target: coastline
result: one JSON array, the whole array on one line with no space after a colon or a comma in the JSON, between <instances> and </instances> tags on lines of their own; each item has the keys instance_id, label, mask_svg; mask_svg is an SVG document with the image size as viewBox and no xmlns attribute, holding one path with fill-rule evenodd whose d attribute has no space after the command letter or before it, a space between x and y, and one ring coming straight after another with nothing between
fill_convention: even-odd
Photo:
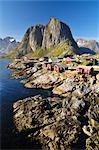
<instances>
[{"instance_id":1,"label":"coastline","mask_svg":"<svg viewBox=\"0 0 99 150\"><path fill-rule=\"evenodd\" d=\"M45 99L39 96L35 97L29 97L25 99L20 100L13 104L14 122L19 134L23 131L28 139L34 139L38 140L42 144L45 149L65 149L68 147L69 149L77 147L77 141L80 149L82 144L80 137L84 138L84 143L85 149L90 148L94 137L95 147L96 149L98 145L96 144L98 133L97 134L98 128L98 104L99 98L98 100L99 86L99 74L89 75L78 74L77 72L73 71L66 71L63 73L59 73L51 71L47 71L46 69L42 68L42 63L38 62L39 61L29 60L26 64L23 60L19 60L9 65L9 67L12 71L13 78L25 77L25 79L21 81L26 87L30 88L34 88L52 89L53 96ZM34 66L25 68L25 64L27 67L27 63ZM74 128L75 132L72 132L72 128ZM59 133L61 131L63 139ZM73 126L71 128L70 121ZM69 139L67 143L65 139Z\"/></svg>"}]
</instances>

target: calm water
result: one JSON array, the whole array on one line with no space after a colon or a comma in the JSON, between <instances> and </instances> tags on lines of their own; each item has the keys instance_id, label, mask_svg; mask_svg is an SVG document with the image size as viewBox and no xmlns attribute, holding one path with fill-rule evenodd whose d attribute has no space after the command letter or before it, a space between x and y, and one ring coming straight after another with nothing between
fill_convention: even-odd
<instances>
[{"instance_id":1,"label":"calm water","mask_svg":"<svg viewBox=\"0 0 99 150\"><path fill-rule=\"evenodd\" d=\"M21 99L25 98L29 96L33 96L39 94L40 94L45 97L46 97L50 95L50 91L39 89L28 89L24 88L23 84L20 83L20 80L11 80L10 77L10 72L7 68L7 66L10 61L5 59L0 59L0 112L1 130L1 148L4 149L28 149L32 147L35 150L41 148L37 145L36 144L32 145L21 138L16 136L13 131L12 111L12 106L13 102L18 101L16 100Z\"/></svg>"}]
</instances>

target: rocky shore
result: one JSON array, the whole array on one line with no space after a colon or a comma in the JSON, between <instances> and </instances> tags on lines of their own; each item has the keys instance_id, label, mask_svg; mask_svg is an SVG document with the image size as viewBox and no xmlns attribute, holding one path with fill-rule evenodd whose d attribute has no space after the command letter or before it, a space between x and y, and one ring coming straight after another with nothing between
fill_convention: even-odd
<instances>
[{"instance_id":1,"label":"rocky shore","mask_svg":"<svg viewBox=\"0 0 99 150\"><path fill-rule=\"evenodd\" d=\"M99 73L94 73L93 76L91 75L78 74L76 71L67 70L63 73L51 71L45 70L47 69L42 68L42 62L35 60L23 61L19 59L15 61L7 67L10 68L12 73L12 78L22 78L21 82L26 86L24 87L32 88L36 88L51 89L53 94L51 95L58 95L54 97L52 96L47 98L43 98L39 95L20 100L13 104L13 117L14 123L18 133L24 133L25 136L32 141L37 140L43 145L42 149L51 150L62 150L77 149L81 149L92 150L90 149L98 150L99 146L99 115Z\"/></svg>"}]
</instances>

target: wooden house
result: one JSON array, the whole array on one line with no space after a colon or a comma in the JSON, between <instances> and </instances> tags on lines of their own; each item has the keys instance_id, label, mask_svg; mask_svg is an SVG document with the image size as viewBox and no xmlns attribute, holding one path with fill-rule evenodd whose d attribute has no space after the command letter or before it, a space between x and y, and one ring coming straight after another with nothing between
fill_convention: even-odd
<instances>
[{"instance_id":1,"label":"wooden house","mask_svg":"<svg viewBox=\"0 0 99 150\"><path fill-rule=\"evenodd\" d=\"M88 67L84 69L84 73L87 74L91 74L92 75L94 71L93 67Z\"/></svg>"},{"instance_id":2,"label":"wooden house","mask_svg":"<svg viewBox=\"0 0 99 150\"><path fill-rule=\"evenodd\" d=\"M58 64L54 65L54 71L58 72L62 72L68 69L69 68L65 65L56 65Z\"/></svg>"},{"instance_id":3,"label":"wooden house","mask_svg":"<svg viewBox=\"0 0 99 150\"><path fill-rule=\"evenodd\" d=\"M68 65L71 61L71 59L72 58L69 57L65 58L66 65L67 63Z\"/></svg>"},{"instance_id":4,"label":"wooden house","mask_svg":"<svg viewBox=\"0 0 99 150\"><path fill-rule=\"evenodd\" d=\"M49 62L46 67L48 71L49 70L52 70L52 66Z\"/></svg>"},{"instance_id":5,"label":"wooden house","mask_svg":"<svg viewBox=\"0 0 99 150\"><path fill-rule=\"evenodd\" d=\"M91 74L92 75L94 71L93 67L91 67L87 66L89 67L84 66L86 67L77 67L76 70L78 73L83 74Z\"/></svg>"},{"instance_id":6,"label":"wooden house","mask_svg":"<svg viewBox=\"0 0 99 150\"><path fill-rule=\"evenodd\" d=\"M84 69L80 67L77 67L76 70L78 73L83 74L84 73Z\"/></svg>"},{"instance_id":7,"label":"wooden house","mask_svg":"<svg viewBox=\"0 0 99 150\"><path fill-rule=\"evenodd\" d=\"M59 65L54 65L54 71L59 72L60 70L60 69Z\"/></svg>"},{"instance_id":8,"label":"wooden house","mask_svg":"<svg viewBox=\"0 0 99 150\"><path fill-rule=\"evenodd\" d=\"M42 66L43 69L46 69L47 68L47 64L49 63L43 63Z\"/></svg>"}]
</instances>

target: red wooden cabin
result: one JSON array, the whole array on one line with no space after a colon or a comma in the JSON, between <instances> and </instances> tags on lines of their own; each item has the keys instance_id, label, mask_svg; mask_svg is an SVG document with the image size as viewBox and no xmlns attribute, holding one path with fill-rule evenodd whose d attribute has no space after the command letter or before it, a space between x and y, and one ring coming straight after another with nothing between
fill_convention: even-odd
<instances>
[{"instance_id":1,"label":"red wooden cabin","mask_svg":"<svg viewBox=\"0 0 99 150\"><path fill-rule=\"evenodd\" d=\"M85 74L93 74L94 70L93 67L87 67L89 68L85 68L84 71Z\"/></svg>"},{"instance_id":2,"label":"red wooden cabin","mask_svg":"<svg viewBox=\"0 0 99 150\"><path fill-rule=\"evenodd\" d=\"M79 73L83 74L84 73L84 69L80 67L76 68L76 71Z\"/></svg>"},{"instance_id":3,"label":"red wooden cabin","mask_svg":"<svg viewBox=\"0 0 99 150\"><path fill-rule=\"evenodd\" d=\"M71 62L71 58L69 57L67 57L65 61L67 64Z\"/></svg>"},{"instance_id":4,"label":"red wooden cabin","mask_svg":"<svg viewBox=\"0 0 99 150\"><path fill-rule=\"evenodd\" d=\"M43 63L45 64L42 64L42 68L46 69L47 65L47 63Z\"/></svg>"},{"instance_id":5,"label":"red wooden cabin","mask_svg":"<svg viewBox=\"0 0 99 150\"><path fill-rule=\"evenodd\" d=\"M76 68L76 70L78 73L85 74L93 74L94 70L93 67L80 67Z\"/></svg>"},{"instance_id":6,"label":"red wooden cabin","mask_svg":"<svg viewBox=\"0 0 99 150\"><path fill-rule=\"evenodd\" d=\"M47 68L46 66L47 70L52 70L52 68L51 64L47 64Z\"/></svg>"},{"instance_id":7,"label":"red wooden cabin","mask_svg":"<svg viewBox=\"0 0 99 150\"><path fill-rule=\"evenodd\" d=\"M58 65L54 65L54 71L59 72L60 71L60 67Z\"/></svg>"}]
</instances>

